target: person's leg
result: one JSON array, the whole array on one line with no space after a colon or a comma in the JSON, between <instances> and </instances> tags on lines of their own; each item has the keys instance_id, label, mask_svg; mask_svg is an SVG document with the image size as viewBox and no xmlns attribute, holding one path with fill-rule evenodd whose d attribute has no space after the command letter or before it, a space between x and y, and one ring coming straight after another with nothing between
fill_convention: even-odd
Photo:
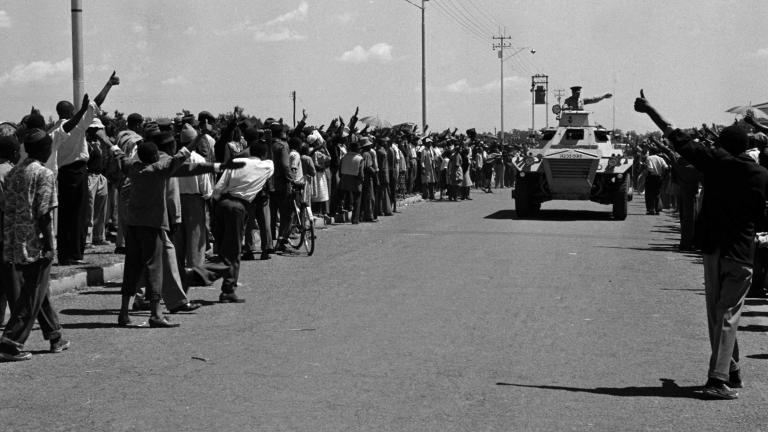
<instances>
[{"instance_id":1,"label":"person's leg","mask_svg":"<svg viewBox=\"0 0 768 432\"><path fill-rule=\"evenodd\" d=\"M91 244L93 241L93 230L95 214L94 210L98 185L97 175L93 174L88 174L87 179L88 194L87 199L87 204L84 208L85 212L84 217L87 223L86 237Z\"/></svg>"},{"instance_id":2,"label":"person's leg","mask_svg":"<svg viewBox=\"0 0 768 432\"><path fill-rule=\"evenodd\" d=\"M106 178L102 175L98 175L96 178L96 186L94 192L93 211L93 215L92 219L93 223L92 230L92 244L105 243L105 229L107 214L107 209L108 191Z\"/></svg>"},{"instance_id":3,"label":"person's leg","mask_svg":"<svg viewBox=\"0 0 768 432\"><path fill-rule=\"evenodd\" d=\"M254 209L254 213L259 231L260 239L261 259L267 259L269 254L273 249L273 242L271 234L271 228L270 223L271 219L270 210L270 200L268 194L259 194L255 199L252 205Z\"/></svg>"},{"instance_id":4,"label":"person's leg","mask_svg":"<svg viewBox=\"0 0 768 432\"><path fill-rule=\"evenodd\" d=\"M279 204L280 228L280 233L278 242L283 244L287 241L289 234L293 209L293 201L290 195L285 194L279 197L280 200Z\"/></svg>"},{"instance_id":5,"label":"person's leg","mask_svg":"<svg viewBox=\"0 0 768 432\"><path fill-rule=\"evenodd\" d=\"M205 252L207 244L206 227L206 203L202 196L198 195L189 195L187 199L186 236L187 243L185 253L186 262L184 266L191 267L203 266L205 259Z\"/></svg>"},{"instance_id":6,"label":"person's leg","mask_svg":"<svg viewBox=\"0 0 768 432\"><path fill-rule=\"evenodd\" d=\"M54 350L54 346L61 338L62 334L61 327L57 313L52 306L50 300L49 277L52 264L52 260L46 260L41 265L39 282L41 293L41 303L37 318L40 328L43 334L44 339L50 341L52 351ZM59 347L58 351L62 350Z\"/></svg>"},{"instance_id":7,"label":"person's leg","mask_svg":"<svg viewBox=\"0 0 768 432\"><path fill-rule=\"evenodd\" d=\"M358 189L356 189L351 192L352 207L353 205L352 212L352 223L355 224L359 223L360 210L361 204L361 191Z\"/></svg>"},{"instance_id":8,"label":"person's leg","mask_svg":"<svg viewBox=\"0 0 768 432\"><path fill-rule=\"evenodd\" d=\"M271 231L271 236L274 240L278 238L277 228L279 217L279 195L274 192L270 194L270 201L269 199L271 221L270 225Z\"/></svg>"},{"instance_id":9,"label":"person's leg","mask_svg":"<svg viewBox=\"0 0 768 432\"><path fill-rule=\"evenodd\" d=\"M173 311L188 304L189 302L180 276L177 255L175 247L166 230L159 230L162 258L162 265L161 294L167 308L171 311Z\"/></svg>"},{"instance_id":10,"label":"person's leg","mask_svg":"<svg viewBox=\"0 0 768 432\"><path fill-rule=\"evenodd\" d=\"M245 218L247 213L243 204L235 200L224 198L216 205L216 217L222 223L223 227L220 231L221 237L216 237L219 242L219 254L221 261L229 267L229 273L224 278L221 288L222 294L220 297L221 301L229 295L234 295L239 277L241 246Z\"/></svg>"},{"instance_id":11,"label":"person's leg","mask_svg":"<svg viewBox=\"0 0 768 432\"><path fill-rule=\"evenodd\" d=\"M48 259L42 259L33 263L21 265L16 265L17 276L21 282L21 291L13 312L0 340L0 352L7 354L16 354L21 351L30 334L36 319L39 315L48 290L48 278L52 261Z\"/></svg>"},{"instance_id":12,"label":"person's leg","mask_svg":"<svg viewBox=\"0 0 768 432\"><path fill-rule=\"evenodd\" d=\"M117 249L126 247L125 240L127 212L127 207L129 191L126 187L125 189L119 186L117 194L118 203L117 206L117 227L116 240L115 244Z\"/></svg>"},{"instance_id":13,"label":"person's leg","mask_svg":"<svg viewBox=\"0 0 768 432\"><path fill-rule=\"evenodd\" d=\"M392 212L396 212L397 210L397 189L398 181L394 181L394 182L390 184L391 207Z\"/></svg>"},{"instance_id":14,"label":"person's leg","mask_svg":"<svg viewBox=\"0 0 768 432\"><path fill-rule=\"evenodd\" d=\"M247 213L244 230L244 241L243 256L251 256L247 259L253 259L253 252L255 249L255 240L254 238L257 227L256 216L256 204L255 200L247 206Z\"/></svg>"},{"instance_id":15,"label":"person's leg","mask_svg":"<svg viewBox=\"0 0 768 432\"><path fill-rule=\"evenodd\" d=\"M739 371L737 344L737 334L739 321L747 291L751 282L752 270L749 265L742 264L719 257L719 290L715 290L716 286L711 285L706 287L708 304L710 308L712 354L711 356L708 377L728 382L730 372Z\"/></svg>"}]
</instances>

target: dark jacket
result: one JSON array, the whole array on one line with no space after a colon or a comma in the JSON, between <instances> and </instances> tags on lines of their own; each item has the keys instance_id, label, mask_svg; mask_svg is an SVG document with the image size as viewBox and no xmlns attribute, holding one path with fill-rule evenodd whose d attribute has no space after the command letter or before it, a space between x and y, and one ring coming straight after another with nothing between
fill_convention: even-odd
<instances>
[{"instance_id":1,"label":"dark jacket","mask_svg":"<svg viewBox=\"0 0 768 432\"><path fill-rule=\"evenodd\" d=\"M753 265L755 226L764 217L766 205L766 189L768 185L768 170L762 167L746 154L735 156L723 149L711 149L694 141L690 136L678 129L670 134L669 139L677 152L701 172L703 177L704 193L701 212L696 222L695 243L705 253L713 253L720 248L721 256L749 266Z\"/></svg>"},{"instance_id":2,"label":"dark jacket","mask_svg":"<svg viewBox=\"0 0 768 432\"><path fill-rule=\"evenodd\" d=\"M292 180L289 160L290 150L288 144L284 141L279 139L275 139L272 145L272 159L274 163L274 189L275 193L282 194L287 193L288 187Z\"/></svg>"}]
</instances>

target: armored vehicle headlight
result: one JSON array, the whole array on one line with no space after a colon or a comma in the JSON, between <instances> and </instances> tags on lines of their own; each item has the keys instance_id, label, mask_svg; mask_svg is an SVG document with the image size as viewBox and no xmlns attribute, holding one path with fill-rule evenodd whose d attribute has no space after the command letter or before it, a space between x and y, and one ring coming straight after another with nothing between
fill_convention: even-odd
<instances>
[{"instance_id":1,"label":"armored vehicle headlight","mask_svg":"<svg viewBox=\"0 0 768 432\"><path fill-rule=\"evenodd\" d=\"M618 160L614 158L610 158L608 162L608 167L610 167L612 168L618 165Z\"/></svg>"},{"instance_id":2,"label":"armored vehicle headlight","mask_svg":"<svg viewBox=\"0 0 768 432\"><path fill-rule=\"evenodd\" d=\"M533 165L536 161L537 160L533 157L530 156L525 158L525 165L528 166Z\"/></svg>"},{"instance_id":3,"label":"armored vehicle headlight","mask_svg":"<svg viewBox=\"0 0 768 432\"><path fill-rule=\"evenodd\" d=\"M616 174L618 175L616 176L618 180L622 180L624 176L622 173L618 173L620 174Z\"/></svg>"},{"instance_id":4,"label":"armored vehicle headlight","mask_svg":"<svg viewBox=\"0 0 768 432\"><path fill-rule=\"evenodd\" d=\"M519 175L520 175L521 179L523 177L525 177L525 172L523 171L521 171Z\"/></svg>"}]
</instances>

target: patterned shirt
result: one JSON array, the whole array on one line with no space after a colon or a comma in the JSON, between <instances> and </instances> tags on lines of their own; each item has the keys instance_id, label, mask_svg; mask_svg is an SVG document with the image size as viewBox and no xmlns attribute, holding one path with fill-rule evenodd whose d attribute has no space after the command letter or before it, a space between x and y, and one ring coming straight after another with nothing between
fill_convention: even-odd
<instances>
[{"instance_id":1,"label":"patterned shirt","mask_svg":"<svg viewBox=\"0 0 768 432\"><path fill-rule=\"evenodd\" d=\"M39 226L39 219L58 206L55 177L54 173L35 159L28 158L13 168L6 178L5 185L4 224L3 230L4 242L3 254L5 261L20 264L32 263L42 258L43 244L42 233Z\"/></svg>"}]
</instances>

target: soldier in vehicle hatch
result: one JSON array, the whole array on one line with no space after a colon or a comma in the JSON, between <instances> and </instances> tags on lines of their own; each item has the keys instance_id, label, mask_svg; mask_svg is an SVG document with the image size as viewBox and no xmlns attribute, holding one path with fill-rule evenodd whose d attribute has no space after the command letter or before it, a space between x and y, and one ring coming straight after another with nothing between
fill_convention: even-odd
<instances>
[{"instance_id":1,"label":"soldier in vehicle hatch","mask_svg":"<svg viewBox=\"0 0 768 432\"><path fill-rule=\"evenodd\" d=\"M581 99L581 86L571 86L572 95L564 100L562 108L572 110L583 110L585 104L591 104L596 103L604 99L608 99L612 97L612 93L607 93L603 95L591 98Z\"/></svg>"}]
</instances>

